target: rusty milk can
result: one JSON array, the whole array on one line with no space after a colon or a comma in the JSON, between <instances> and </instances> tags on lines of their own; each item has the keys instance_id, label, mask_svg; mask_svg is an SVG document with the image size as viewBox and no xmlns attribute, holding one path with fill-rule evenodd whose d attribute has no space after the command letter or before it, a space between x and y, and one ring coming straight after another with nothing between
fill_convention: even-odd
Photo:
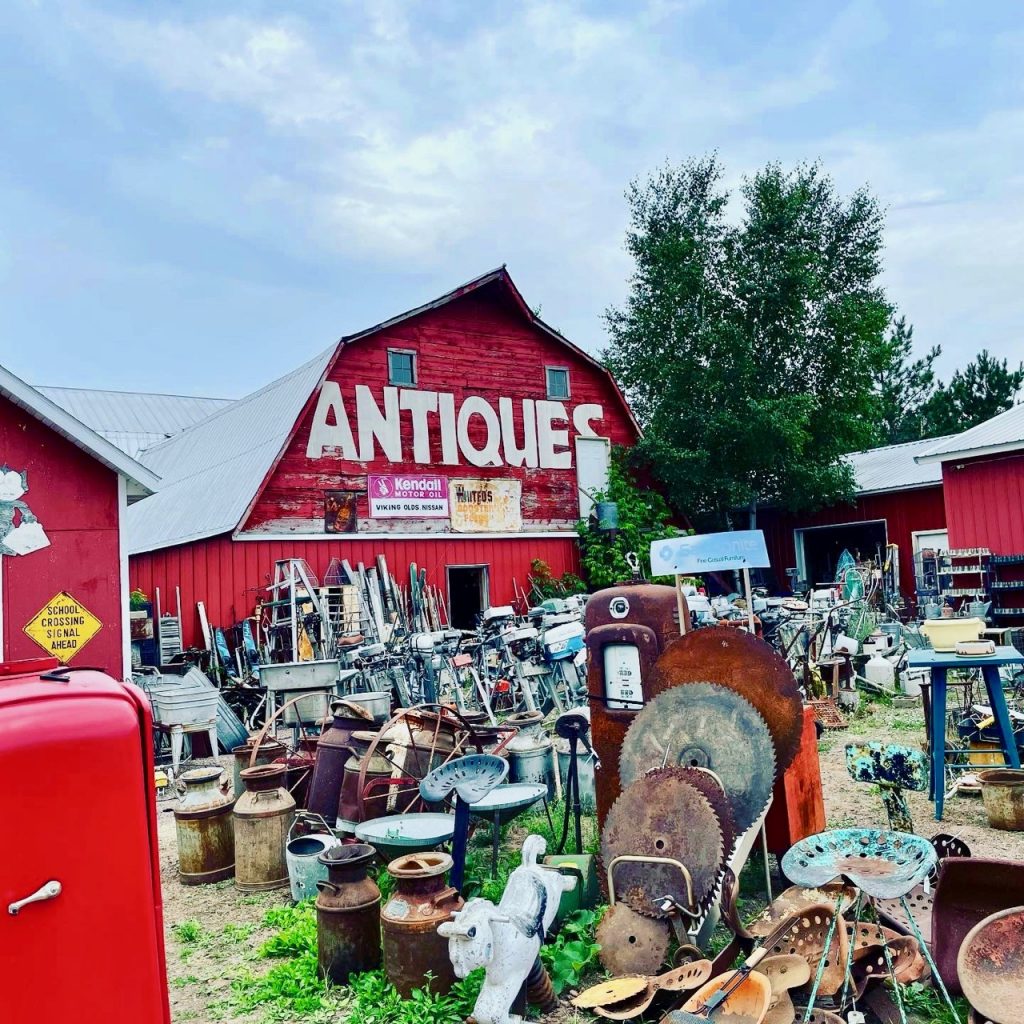
<instances>
[{"instance_id":1,"label":"rusty milk can","mask_svg":"<svg viewBox=\"0 0 1024 1024\"><path fill-rule=\"evenodd\" d=\"M431 992L441 994L447 993L456 980L449 957L448 940L437 934L437 926L448 920L465 904L458 891L446 885L446 876L453 864L451 856L440 851L404 855L390 862L387 869L395 880L396 890L381 912L385 967L389 979L403 998L410 998L413 989L426 987L425 974L432 972Z\"/></svg>"},{"instance_id":2,"label":"rusty milk can","mask_svg":"<svg viewBox=\"0 0 1024 1024\"><path fill-rule=\"evenodd\" d=\"M366 712L356 705L342 701L334 701L332 705L332 718L328 726L319 737L317 744L316 760L308 790L306 804L308 810L323 817L332 826L339 815L339 805L345 766L352 755L351 746L352 733L365 729L372 723Z\"/></svg>"},{"instance_id":3,"label":"rusty milk can","mask_svg":"<svg viewBox=\"0 0 1024 1024\"><path fill-rule=\"evenodd\" d=\"M234 829L232 815L235 800L219 784L224 772L218 767L205 767L185 772L181 777L185 790L174 812L176 826L180 881L187 885L217 882L231 877L234 873Z\"/></svg>"},{"instance_id":4,"label":"rusty milk can","mask_svg":"<svg viewBox=\"0 0 1024 1024\"><path fill-rule=\"evenodd\" d=\"M250 738L245 744L232 749L234 793L236 798L240 796L244 790L240 775L241 770L249 767L255 739ZM261 744L256 758L255 765L269 764L279 757L284 756L287 751L284 745L275 739L265 738Z\"/></svg>"},{"instance_id":5,"label":"rusty milk can","mask_svg":"<svg viewBox=\"0 0 1024 1024\"><path fill-rule=\"evenodd\" d=\"M389 786L380 785L373 789L363 805L364 814L360 817L359 782L362 763L367 760L364 787L375 779L390 778L396 769L384 756L384 744L379 744L374 755L369 757L370 746L378 734L372 731L356 731L351 734L351 755L344 768L338 817L344 824L338 826L354 832L354 825L361 821L387 815Z\"/></svg>"},{"instance_id":6,"label":"rusty milk can","mask_svg":"<svg viewBox=\"0 0 1024 1024\"><path fill-rule=\"evenodd\" d=\"M286 768L282 763L245 768L240 775L246 788L235 804L234 819L236 859L235 864L235 884L240 891L251 892L287 887L289 882L286 858L286 845L296 806L295 801L284 787Z\"/></svg>"},{"instance_id":7,"label":"rusty milk can","mask_svg":"<svg viewBox=\"0 0 1024 1024\"><path fill-rule=\"evenodd\" d=\"M337 846L324 852L318 859L327 868L328 878L317 882L318 894L316 901L319 970L321 975L337 984L345 984L351 974L375 969L380 966L381 948L379 909L381 894L377 885L366 873L376 855L375 850L366 843Z\"/></svg>"}]
</instances>

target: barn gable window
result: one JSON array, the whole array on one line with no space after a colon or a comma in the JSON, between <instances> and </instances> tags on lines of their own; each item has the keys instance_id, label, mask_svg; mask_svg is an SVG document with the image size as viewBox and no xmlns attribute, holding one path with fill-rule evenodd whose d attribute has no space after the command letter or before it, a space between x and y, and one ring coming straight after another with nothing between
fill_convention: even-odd
<instances>
[{"instance_id":1,"label":"barn gable window","mask_svg":"<svg viewBox=\"0 0 1024 1024\"><path fill-rule=\"evenodd\" d=\"M415 386L417 382L416 365L416 352L389 349L387 353L388 361L388 376L390 385L403 386Z\"/></svg>"},{"instance_id":2,"label":"barn gable window","mask_svg":"<svg viewBox=\"0 0 1024 1024\"><path fill-rule=\"evenodd\" d=\"M546 367L546 398L555 400L566 399L570 398L569 377L568 369L560 367Z\"/></svg>"}]
</instances>

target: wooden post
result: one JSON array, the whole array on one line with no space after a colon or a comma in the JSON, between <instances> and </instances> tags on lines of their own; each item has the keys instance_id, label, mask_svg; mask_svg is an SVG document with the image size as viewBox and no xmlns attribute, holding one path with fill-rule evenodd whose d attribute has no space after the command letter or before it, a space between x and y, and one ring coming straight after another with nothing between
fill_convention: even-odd
<instances>
[{"instance_id":1,"label":"wooden post","mask_svg":"<svg viewBox=\"0 0 1024 1024\"><path fill-rule=\"evenodd\" d=\"M682 589L682 575L676 572L675 579L677 606L677 612L679 620L679 626L680 636L688 632L689 623L685 614L685 606L684 597Z\"/></svg>"},{"instance_id":2,"label":"wooden post","mask_svg":"<svg viewBox=\"0 0 1024 1024\"><path fill-rule=\"evenodd\" d=\"M751 586L749 569L745 565L742 569L743 580L748 612L748 625L751 635L756 635L754 620L753 606Z\"/></svg>"}]
</instances>

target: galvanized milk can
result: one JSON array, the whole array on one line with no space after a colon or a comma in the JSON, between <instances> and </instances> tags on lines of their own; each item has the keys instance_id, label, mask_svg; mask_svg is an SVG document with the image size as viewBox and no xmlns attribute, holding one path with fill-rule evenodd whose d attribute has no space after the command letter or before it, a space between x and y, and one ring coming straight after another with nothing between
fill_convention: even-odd
<instances>
[{"instance_id":1,"label":"galvanized milk can","mask_svg":"<svg viewBox=\"0 0 1024 1024\"><path fill-rule=\"evenodd\" d=\"M381 956L379 909L381 895L378 886L366 873L376 854L374 848L366 844L338 845L322 854L319 859L327 868L328 878L317 883L319 892L316 901L319 968L321 975L338 984L346 983L350 975L379 967Z\"/></svg>"},{"instance_id":2,"label":"galvanized milk can","mask_svg":"<svg viewBox=\"0 0 1024 1024\"><path fill-rule=\"evenodd\" d=\"M180 777L185 786L185 790L174 812L176 826L180 881L187 885L217 882L231 877L234 872L235 850L232 811L236 800L219 786L224 770L214 766L187 771Z\"/></svg>"},{"instance_id":3,"label":"galvanized milk can","mask_svg":"<svg viewBox=\"0 0 1024 1024\"><path fill-rule=\"evenodd\" d=\"M236 887L245 893L289 886L286 858L286 844L296 805L294 800L284 787L287 768L279 763L242 769L241 778L246 788L235 804L234 817L236 852L235 877Z\"/></svg>"},{"instance_id":4,"label":"galvanized milk can","mask_svg":"<svg viewBox=\"0 0 1024 1024\"><path fill-rule=\"evenodd\" d=\"M385 968L389 979L403 998L410 998L413 988L424 988L426 972L432 972L431 992L441 994L448 992L455 980L448 952L448 940L437 934L437 926L448 920L465 905L457 889L446 886L446 875L454 863L451 856L440 851L403 855L389 863L387 869L395 880L396 890L380 914L383 936Z\"/></svg>"},{"instance_id":5,"label":"galvanized milk can","mask_svg":"<svg viewBox=\"0 0 1024 1024\"><path fill-rule=\"evenodd\" d=\"M351 738L353 733L367 728L371 723L367 713L361 707L342 701L332 702L332 719L317 741L316 759L307 795L306 806L311 813L319 815L332 825L339 815L339 805L345 766L352 755Z\"/></svg>"},{"instance_id":6,"label":"galvanized milk can","mask_svg":"<svg viewBox=\"0 0 1024 1024\"><path fill-rule=\"evenodd\" d=\"M518 733L509 743L507 748L510 765L509 777L511 782L539 784L547 787L547 800L554 800L555 793L553 743L544 728L542 711L525 711L508 716L504 724L518 727Z\"/></svg>"}]
</instances>

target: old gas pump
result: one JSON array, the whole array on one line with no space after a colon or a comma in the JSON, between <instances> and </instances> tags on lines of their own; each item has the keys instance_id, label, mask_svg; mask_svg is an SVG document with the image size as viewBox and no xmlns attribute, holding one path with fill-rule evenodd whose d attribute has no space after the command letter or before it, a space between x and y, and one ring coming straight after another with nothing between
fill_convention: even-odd
<instances>
[{"instance_id":1,"label":"old gas pump","mask_svg":"<svg viewBox=\"0 0 1024 1024\"><path fill-rule=\"evenodd\" d=\"M602 766L596 774L596 803L599 828L620 790L619 753L627 728L648 698L647 683L655 662L667 646L689 628L689 615L684 598L675 588L642 581L635 566L633 581L599 591L589 599L586 609L587 644L589 656L588 689L591 705L592 741Z\"/></svg>"}]
</instances>

